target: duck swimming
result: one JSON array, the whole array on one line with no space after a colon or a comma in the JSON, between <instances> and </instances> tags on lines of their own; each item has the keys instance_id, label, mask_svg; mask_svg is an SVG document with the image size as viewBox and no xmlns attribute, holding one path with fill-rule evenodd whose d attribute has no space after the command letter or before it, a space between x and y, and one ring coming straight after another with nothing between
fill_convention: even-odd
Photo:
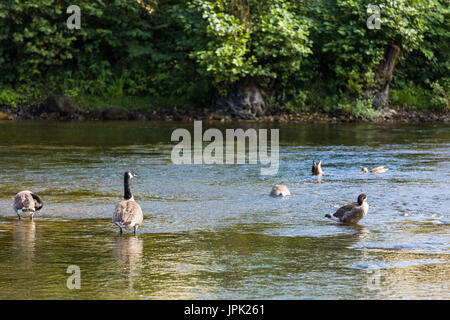
<instances>
[{"instance_id":1,"label":"duck swimming","mask_svg":"<svg viewBox=\"0 0 450 320\"><path fill-rule=\"evenodd\" d=\"M379 166L379 167L374 168L370 170L370 172L378 174L379 173L384 173L389 170L383 166ZM366 167L362 168L361 173L368 173L369 171Z\"/></svg>"},{"instance_id":2,"label":"duck swimming","mask_svg":"<svg viewBox=\"0 0 450 320\"><path fill-rule=\"evenodd\" d=\"M356 223L367 215L369 207L367 200L367 196L364 194L360 194L357 199L357 202L354 202L341 207L332 215L328 214L324 216L331 219L334 218L338 220L343 223L350 224L354 224Z\"/></svg>"}]
</instances>

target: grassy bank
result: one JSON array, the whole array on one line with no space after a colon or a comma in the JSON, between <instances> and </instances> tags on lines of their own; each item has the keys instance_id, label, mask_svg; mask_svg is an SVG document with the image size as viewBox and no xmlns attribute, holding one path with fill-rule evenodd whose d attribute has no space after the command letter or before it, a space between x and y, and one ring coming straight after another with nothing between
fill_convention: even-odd
<instances>
[{"instance_id":1,"label":"grassy bank","mask_svg":"<svg viewBox=\"0 0 450 320\"><path fill-rule=\"evenodd\" d=\"M127 94L120 90L116 92L109 87L104 90L97 90L95 94L83 92L81 88L62 88L56 84L51 86L46 85L36 86L22 86L17 88L5 87L0 87L0 106L11 108L26 104L44 102L50 95L65 95L76 101L80 109L88 111L89 110L116 108L131 111L138 109L157 112L162 109L171 108L188 110L195 109L206 109L214 112L214 104L212 103L202 105L189 103L181 104L180 100L174 103L173 99L150 95L133 95ZM316 85L311 85L312 89L303 91L301 96L296 97L295 101L282 104L276 101L268 101L272 108L292 112L318 112L328 114L342 114L369 119L374 118L380 115L380 111L373 108L370 97L365 99L343 94L339 95L327 92ZM450 111L450 98L448 92L449 88L436 83L429 88L424 88L411 82L406 86L393 87L390 91L389 107L396 110L415 111L425 111L441 113Z\"/></svg>"},{"instance_id":2,"label":"grassy bank","mask_svg":"<svg viewBox=\"0 0 450 320\"><path fill-rule=\"evenodd\" d=\"M58 93L47 91L46 93L35 90L14 90L10 88L0 89L0 119L82 120L174 120L191 121L195 119L220 120L233 120L230 116L216 114L214 106L199 107L194 105L176 106L169 105L160 99L155 99L150 96L110 95L70 94L74 91L63 92L76 106L70 111L49 110L46 106L47 98ZM380 109L374 109L370 100L352 99L348 97L340 98L336 95L326 96L314 95L303 99L301 104L271 105L267 108L264 116L254 119L260 121L337 122L360 121L391 122L391 121L412 122L446 121L449 117L449 106L446 92L429 90L413 87L409 89L392 89L391 94L391 103L388 108Z\"/></svg>"}]
</instances>

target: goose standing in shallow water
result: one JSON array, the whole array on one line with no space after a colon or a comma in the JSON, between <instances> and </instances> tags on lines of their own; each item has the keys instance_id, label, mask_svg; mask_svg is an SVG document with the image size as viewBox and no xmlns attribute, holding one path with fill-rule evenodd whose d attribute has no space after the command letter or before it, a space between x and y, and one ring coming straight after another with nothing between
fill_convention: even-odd
<instances>
[{"instance_id":1,"label":"goose standing in shallow water","mask_svg":"<svg viewBox=\"0 0 450 320\"><path fill-rule=\"evenodd\" d=\"M354 202L341 207L335 213L331 215L326 213L325 217L338 219L341 222L349 224L353 224L358 222L360 220L365 217L368 211L369 207L367 200L367 196L364 194L360 194L357 199L357 202Z\"/></svg>"},{"instance_id":2,"label":"goose standing in shallow water","mask_svg":"<svg viewBox=\"0 0 450 320\"><path fill-rule=\"evenodd\" d=\"M124 200L120 202L116 205L115 211L112 219L114 223L118 226L121 234L122 234L124 228L129 229L134 228L134 234L136 234L138 227L143 221L143 214L141 208L138 203L136 203L130 189L130 179L136 176L133 172L127 171L124 175Z\"/></svg>"},{"instance_id":3,"label":"goose standing in shallow water","mask_svg":"<svg viewBox=\"0 0 450 320\"><path fill-rule=\"evenodd\" d=\"M287 186L283 185L275 185L272 189L270 195L270 196L275 197L281 197L290 196L291 194Z\"/></svg>"},{"instance_id":4,"label":"goose standing in shallow water","mask_svg":"<svg viewBox=\"0 0 450 320\"><path fill-rule=\"evenodd\" d=\"M39 196L27 190L25 190L16 194L14 198L13 209L18 214L19 220L23 217L28 217L32 220L35 214L41 210L43 206L43 202Z\"/></svg>"}]
</instances>

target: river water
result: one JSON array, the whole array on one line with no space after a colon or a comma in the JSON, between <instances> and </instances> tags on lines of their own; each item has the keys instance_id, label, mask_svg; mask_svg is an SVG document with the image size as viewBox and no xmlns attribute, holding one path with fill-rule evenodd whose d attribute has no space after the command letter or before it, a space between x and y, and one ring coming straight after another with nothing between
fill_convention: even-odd
<instances>
[{"instance_id":1,"label":"river water","mask_svg":"<svg viewBox=\"0 0 450 320\"><path fill-rule=\"evenodd\" d=\"M448 125L308 124L273 126L280 129L280 166L277 175L261 176L260 165L176 165L171 162L171 134L177 127L192 130L193 124L141 122L104 122L60 123L32 122L0 122L0 299L450 299L450 131ZM123 172L130 169L140 176L132 181L133 196L143 209L144 221L136 237L130 231L120 236L111 219L115 205L123 196ZM354 201L361 192L367 194L370 207L368 215L355 226L341 225L324 217L342 205ZM27 219L18 220L12 208L12 198L19 190L32 190L44 199L44 209L31 221ZM272 185L281 183L288 185L293 196L282 199L268 197ZM267 128L268 124L203 124L204 128ZM69 289L67 283L72 274L67 272L69 266L80 267L80 289ZM319 178L310 174L312 161L322 159L324 174ZM389 167L386 174L361 174L361 167Z\"/></svg>"}]
</instances>

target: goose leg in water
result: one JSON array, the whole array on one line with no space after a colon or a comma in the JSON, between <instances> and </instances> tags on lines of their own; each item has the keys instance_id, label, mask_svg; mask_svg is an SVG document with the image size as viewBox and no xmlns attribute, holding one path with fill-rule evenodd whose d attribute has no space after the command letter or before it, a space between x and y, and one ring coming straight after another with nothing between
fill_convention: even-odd
<instances>
[{"instance_id":1,"label":"goose leg in water","mask_svg":"<svg viewBox=\"0 0 450 320\"><path fill-rule=\"evenodd\" d=\"M136 235L138 226L134 226L134 235Z\"/></svg>"}]
</instances>

